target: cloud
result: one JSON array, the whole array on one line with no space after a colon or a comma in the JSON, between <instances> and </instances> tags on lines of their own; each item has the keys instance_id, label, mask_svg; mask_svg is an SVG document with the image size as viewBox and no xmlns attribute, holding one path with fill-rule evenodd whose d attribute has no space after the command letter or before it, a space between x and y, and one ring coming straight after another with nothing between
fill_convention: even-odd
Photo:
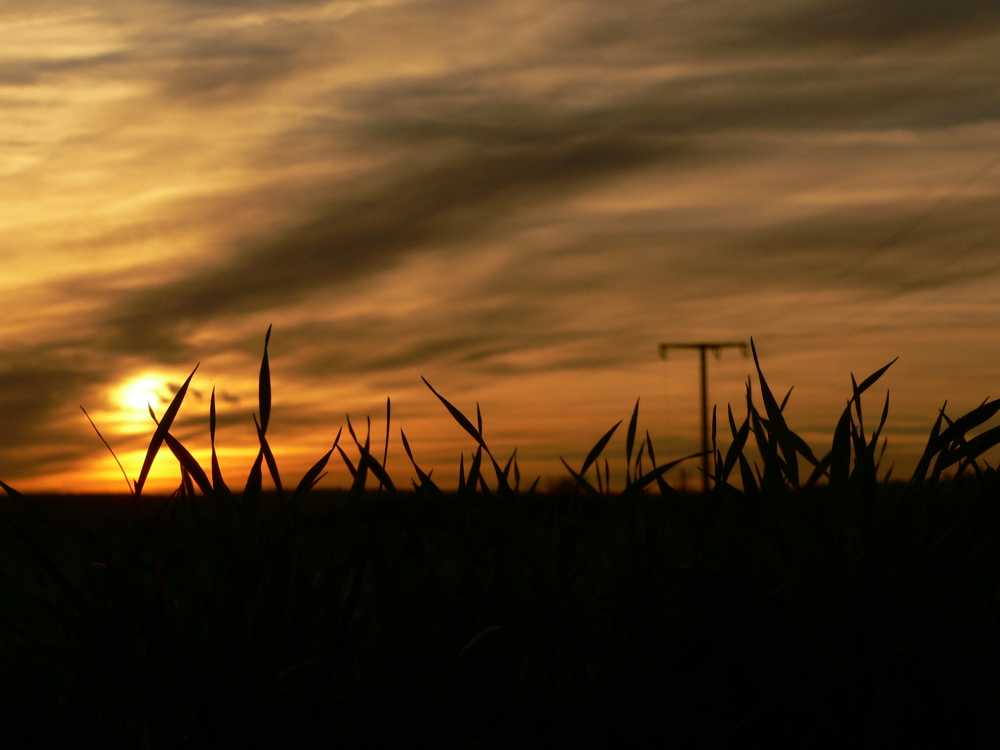
<instances>
[{"instance_id":1,"label":"cloud","mask_svg":"<svg viewBox=\"0 0 1000 750\"><path fill-rule=\"evenodd\" d=\"M845 0L835 3L811 1L789 3L777 10L771 8L760 13L755 23L750 23L750 30L763 46L773 47L777 44L807 47L825 46L883 50L898 45L932 45L936 51L961 44L971 39L992 36L1000 32L1000 7L990 0L959 0L945 4L929 0L886 0L874 3L863 0Z\"/></svg>"},{"instance_id":2,"label":"cloud","mask_svg":"<svg viewBox=\"0 0 1000 750\"><path fill-rule=\"evenodd\" d=\"M932 294L961 299L966 289L999 273L993 239L999 175L983 166L997 147L1000 110L988 51L1000 29L1000 11L994 2L786 2L761 4L643 0L635 3L338 3L167 0L141 3L12 3L0 12L43 41L19 47L0 62L0 91L19 127L0 130L16 170L0 196L8 200L0 287L15 290L18 323L3 343L12 442L35 447L57 434L56 403L81 397L150 360L182 371L203 356L224 373L253 372L265 321L275 320L287 367L318 393L324 378L404 387L424 367L453 372L457 382L573 371L579 378L634 362L666 326L692 335L737 327L778 330L830 323L838 312L811 308L786 325L769 322L795 294L846 303ZM325 395L288 408L304 426L327 416ZM38 345L24 344L25 311L38 304ZM233 404L253 394L236 385L218 397Z\"/></svg>"}]
</instances>

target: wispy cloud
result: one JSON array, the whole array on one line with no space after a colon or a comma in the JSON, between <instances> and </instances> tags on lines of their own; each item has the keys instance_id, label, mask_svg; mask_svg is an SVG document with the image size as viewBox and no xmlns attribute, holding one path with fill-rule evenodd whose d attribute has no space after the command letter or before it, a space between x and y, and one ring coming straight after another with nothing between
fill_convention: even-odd
<instances>
[{"instance_id":1,"label":"wispy cloud","mask_svg":"<svg viewBox=\"0 0 1000 750\"><path fill-rule=\"evenodd\" d=\"M652 382L654 343L661 337L758 334L771 341L780 373L821 394L801 405L804 417L817 422L835 403L829 377L795 358L797 349L862 368L898 351L915 362L898 375L917 395L899 418L910 424L947 393L929 393L937 381L919 368L935 350L979 374L961 385L972 402L986 394L1000 361L956 354L949 332L936 327L942 303L977 331L1000 322L987 291L998 275L995 206L1000 186L1000 103L990 53L1000 35L1000 8L985 0L949 3L792 0L763 4L651 0L619 5L597 2L341 2L148 0L140 3L11 0L0 11L13 43L0 57L1 144L1 288L12 314L0 327L0 397L7 427L0 467L9 476L87 469L100 448L72 438L53 448L83 398L113 413L112 388L144 368L179 374L200 358L239 408L252 402L253 370L265 321L275 321L291 395L286 402L289 446L347 408L376 404L384 388L415 396L418 372L446 372L462 392L478 380L520 421L515 395L527 388L553 388L541 399L542 421L559 419L557 374L571 372L575 390L615 389L623 404ZM719 394L740 381L720 370ZM661 426L664 434L681 441L686 426ZM538 450L547 456L569 447L546 442ZM605 405L579 417L600 423ZM433 413L413 405L414 419Z\"/></svg>"}]
</instances>

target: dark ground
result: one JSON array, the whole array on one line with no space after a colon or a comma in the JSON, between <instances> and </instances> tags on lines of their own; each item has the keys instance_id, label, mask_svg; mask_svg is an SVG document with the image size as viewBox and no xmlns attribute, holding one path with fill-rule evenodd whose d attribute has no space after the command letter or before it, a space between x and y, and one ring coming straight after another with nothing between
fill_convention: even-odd
<instances>
[{"instance_id":1,"label":"dark ground","mask_svg":"<svg viewBox=\"0 0 1000 750\"><path fill-rule=\"evenodd\" d=\"M971 483L917 493L884 487L875 501L821 491L765 497L529 497L312 496L301 515L284 514L271 497L258 512L217 506L211 501L81 497L5 499L0 511L3 701L7 747L44 747L96 738L103 747L437 746L909 747L996 747L1000 674L1000 512L995 488Z\"/></svg>"}]
</instances>

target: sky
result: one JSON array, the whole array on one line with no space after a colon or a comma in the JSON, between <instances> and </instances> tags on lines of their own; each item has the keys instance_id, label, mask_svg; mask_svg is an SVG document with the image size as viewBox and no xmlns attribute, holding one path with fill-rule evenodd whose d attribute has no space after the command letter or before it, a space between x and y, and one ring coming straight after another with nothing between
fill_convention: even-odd
<instances>
[{"instance_id":1,"label":"sky","mask_svg":"<svg viewBox=\"0 0 1000 750\"><path fill-rule=\"evenodd\" d=\"M1000 6L995 0L770 0L556 1L354 0L3 0L0 23L0 478L25 490L120 491L125 483L77 407L85 405L134 477L152 430L145 402L161 412L176 385L201 362L174 432L200 457L206 456L208 393L217 388L222 467L233 485L242 482L256 451L252 414L264 331L270 323L274 404L269 432L281 469L293 480L328 447L346 415L384 431L385 397L394 403L390 473L409 476L397 429L404 427L420 462L449 477L470 442L419 379L422 374L462 409L483 408L486 437L499 455L516 448L525 474L560 475L559 455L578 464L594 441L641 397L640 428L651 432L661 460L686 454L698 443L697 358L688 352L658 358L659 341L754 338L775 391L796 386L787 411L791 426L824 451L850 390L850 372L863 376L899 355L882 385L890 389L889 454L901 469L911 468L942 401L957 413L998 392L1000 352L992 343L1000 321L1000 78L996 75ZM739 407L752 363L732 349L710 363L712 401ZM179 479L170 457L158 461L150 487L169 491ZM323 484L343 484L346 473L336 466ZM885 390L875 391L868 409L878 411Z\"/></svg>"}]
</instances>

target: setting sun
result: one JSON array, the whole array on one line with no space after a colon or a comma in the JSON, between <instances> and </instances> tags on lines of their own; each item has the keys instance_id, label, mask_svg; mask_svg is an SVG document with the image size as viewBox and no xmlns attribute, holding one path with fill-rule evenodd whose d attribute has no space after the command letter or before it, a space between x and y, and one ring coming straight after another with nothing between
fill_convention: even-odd
<instances>
[{"instance_id":1,"label":"setting sun","mask_svg":"<svg viewBox=\"0 0 1000 750\"><path fill-rule=\"evenodd\" d=\"M149 375L142 375L128 381L118 388L115 399L116 403L128 412L139 412L145 419L148 405L152 405L155 409L161 402L165 387L164 382L161 378Z\"/></svg>"}]
</instances>

